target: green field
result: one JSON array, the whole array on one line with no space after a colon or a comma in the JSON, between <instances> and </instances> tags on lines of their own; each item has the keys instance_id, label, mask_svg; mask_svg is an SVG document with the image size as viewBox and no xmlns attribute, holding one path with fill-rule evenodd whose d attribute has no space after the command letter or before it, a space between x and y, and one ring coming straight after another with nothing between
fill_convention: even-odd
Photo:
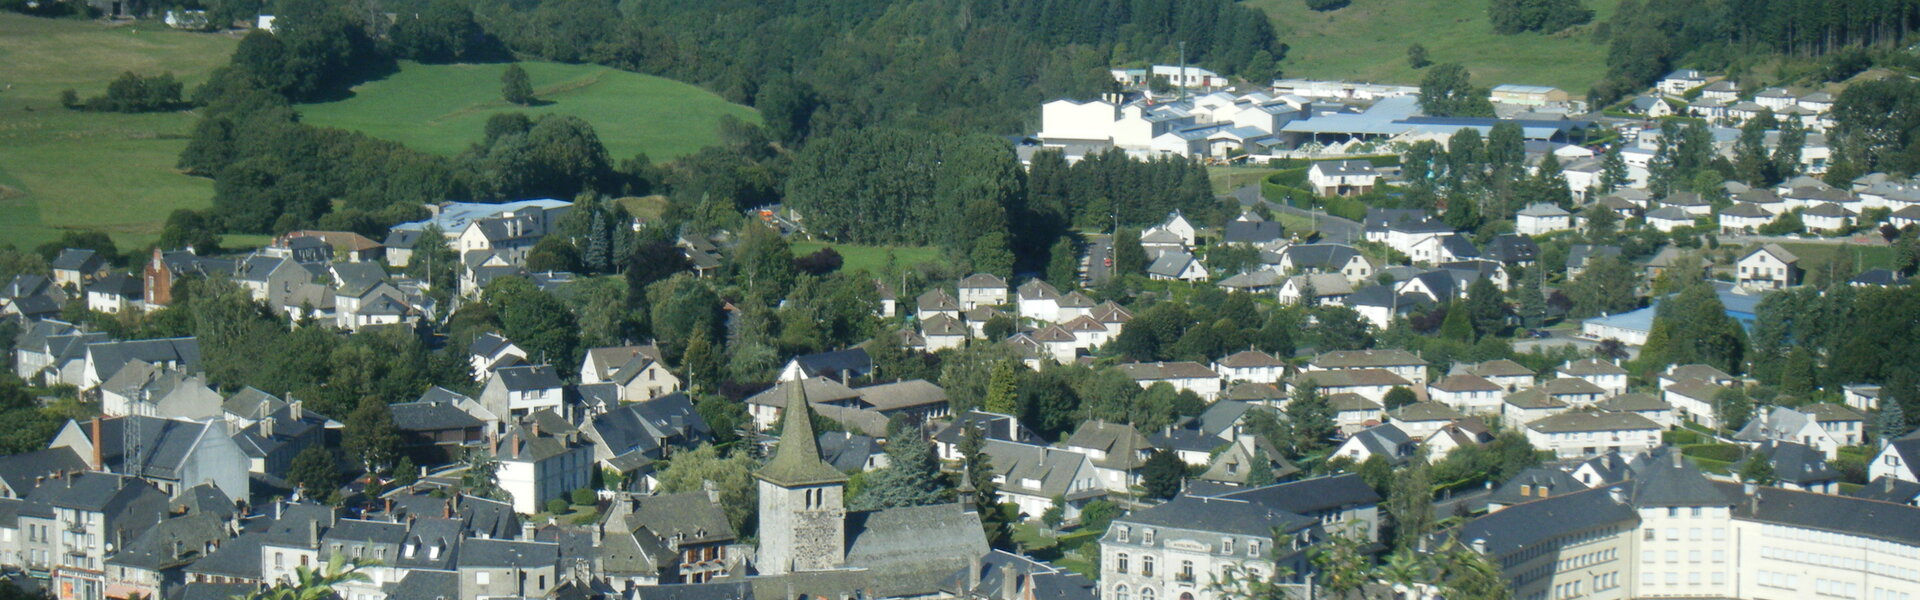
<instances>
[{"instance_id":1,"label":"green field","mask_svg":"<svg viewBox=\"0 0 1920 600\"><path fill-rule=\"evenodd\" d=\"M1555 86L1581 96L1605 73L1606 46L1592 42L1587 25L1554 35L1499 35L1492 32L1486 16L1486 0L1361 0L1343 8L1325 13L1308 10L1304 0L1248 0L1248 4L1268 12L1280 41L1290 46L1281 67L1283 77L1344 80L1361 82L1417 84L1422 73L1407 66L1406 49L1415 42L1426 46L1433 64L1456 62L1468 67L1478 85L1488 86L1505 83ZM1590 0L1586 5L1596 11L1594 22L1603 22L1612 16L1619 0Z\"/></svg>"},{"instance_id":2,"label":"green field","mask_svg":"<svg viewBox=\"0 0 1920 600\"><path fill-rule=\"evenodd\" d=\"M399 73L354 87L354 96L340 101L301 106L304 122L356 130L442 155L455 155L482 137L485 120L494 113L513 111L575 115L589 121L615 161L644 152L657 163L687 154L714 143L720 116L727 115L758 123L757 113L697 87L667 79L596 66L535 62L521 63L531 77L538 99L548 104L530 107L513 106L501 100L501 76L507 64L431 65L403 62Z\"/></svg>"},{"instance_id":3,"label":"green field","mask_svg":"<svg viewBox=\"0 0 1920 600\"><path fill-rule=\"evenodd\" d=\"M872 246L804 241L795 241L790 246L796 257L813 253L824 247L831 247L843 257L842 270L850 272L863 269L871 273L881 273L885 268L888 253L892 251L896 266L903 268L923 263L944 263L941 250L931 247L895 246Z\"/></svg>"},{"instance_id":4,"label":"green field","mask_svg":"<svg viewBox=\"0 0 1920 600\"><path fill-rule=\"evenodd\" d=\"M230 55L237 39L221 34L176 32L149 22L109 28L91 21L43 19L0 12L0 180L0 242L28 248L54 239L65 229L93 229L109 232L123 249L153 242L167 214L178 208L203 208L211 204L212 182L179 174L173 167L195 120L189 112L133 115L72 112L59 107L56 98L61 90L74 89L83 97L101 94L110 80L127 70L150 74L171 70L190 89Z\"/></svg>"},{"instance_id":5,"label":"green field","mask_svg":"<svg viewBox=\"0 0 1920 600\"><path fill-rule=\"evenodd\" d=\"M1825 265L1836 253L1845 252L1851 256L1857 272L1875 268L1894 268L1896 262L1893 250L1890 246L1874 246L1855 244L1825 244L1782 242L1781 246L1799 258L1802 265Z\"/></svg>"}]
</instances>

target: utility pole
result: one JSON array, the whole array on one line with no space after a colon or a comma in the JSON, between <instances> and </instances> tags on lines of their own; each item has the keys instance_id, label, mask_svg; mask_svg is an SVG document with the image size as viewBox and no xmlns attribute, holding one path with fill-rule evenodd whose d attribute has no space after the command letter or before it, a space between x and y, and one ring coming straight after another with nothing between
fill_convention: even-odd
<instances>
[{"instance_id":1,"label":"utility pole","mask_svg":"<svg viewBox=\"0 0 1920 600\"><path fill-rule=\"evenodd\" d=\"M1179 42L1180 62L1179 71L1178 75L1179 79L1180 99L1184 101L1187 97L1187 72L1185 50L1185 41Z\"/></svg>"}]
</instances>

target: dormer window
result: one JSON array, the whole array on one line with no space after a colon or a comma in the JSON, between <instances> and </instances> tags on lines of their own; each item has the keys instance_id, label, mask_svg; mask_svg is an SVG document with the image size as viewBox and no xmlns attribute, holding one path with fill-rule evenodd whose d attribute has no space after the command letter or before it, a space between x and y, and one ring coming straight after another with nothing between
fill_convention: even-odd
<instances>
[{"instance_id":1,"label":"dormer window","mask_svg":"<svg viewBox=\"0 0 1920 600\"><path fill-rule=\"evenodd\" d=\"M1116 533L1116 541L1124 543L1129 541L1130 527L1124 525L1117 528Z\"/></svg>"},{"instance_id":2,"label":"dormer window","mask_svg":"<svg viewBox=\"0 0 1920 600\"><path fill-rule=\"evenodd\" d=\"M1250 540L1248 544L1248 556L1253 557L1258 557L1260 553L1261 542L1258 540Z\"/></svg>"},{"instance_id":3,"label":"dormer window","mask_svg":"<svg viewBox=\"0 0 1920 600\"><path fill-rule=\"evenodd\" d=\"M1150 545L1154 543L1154 530L1150 528L1143 530L1142 541L1143 544Z\"/></svg>"},{"instance_id":4,"label":"dormer window","mask_svg":"<svg viewBox=\"0 0 1920 600\"><path fill-rule=\"evenodd\" d=\"M1222 538L1221 551L1224 554L1232 554L1234 550L1234 540L1229 537Z\"/></svg>"},{"instance_id":5,"label":"dormer window","mask_svg":"<svg viewBox=\"0 0 1920 600\"><path fill-rule=\"evenodd\" d=\"M413 543L408 543L403 546L403 552L402 556L406 558L412 558L416 555L417 545Z\"/></svg>"}]
</instances>

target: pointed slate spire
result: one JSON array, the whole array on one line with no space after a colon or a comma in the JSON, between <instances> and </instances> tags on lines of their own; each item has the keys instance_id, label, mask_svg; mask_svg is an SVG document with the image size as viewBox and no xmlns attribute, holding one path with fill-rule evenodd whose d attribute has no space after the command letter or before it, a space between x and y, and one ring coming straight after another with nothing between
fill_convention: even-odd
<instances>
[{"instance_id":1,"label":"pointed slate spire","mask_svg":"<svg viewBox=\"0 0 1920 600\"><path fill-rule=\"evenodd\" d=\"M760 479L784 487L797 487L847 482L847 477L820 458L817 440L811 424L811 411L802 380L797 377L783 384L787 386L786 404L782 413L782 432L773 457L756 475Z\"/></svg>"}]
</instances>

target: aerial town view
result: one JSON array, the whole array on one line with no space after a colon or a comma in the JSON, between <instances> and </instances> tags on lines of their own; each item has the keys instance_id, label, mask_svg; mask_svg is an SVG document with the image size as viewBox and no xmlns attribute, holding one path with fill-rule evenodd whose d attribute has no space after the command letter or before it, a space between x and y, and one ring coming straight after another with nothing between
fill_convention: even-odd
<instances>
[{"instance_id":1,"label":"aerial town view","mask_svg":"<svg viewBox=\"0 0 1920 600\"><path fill-rule=\"evenodd\" d=\"M0 600L1920 600L1920 0L0 0L0 467Z\"/></svg>"}]
</instances>

